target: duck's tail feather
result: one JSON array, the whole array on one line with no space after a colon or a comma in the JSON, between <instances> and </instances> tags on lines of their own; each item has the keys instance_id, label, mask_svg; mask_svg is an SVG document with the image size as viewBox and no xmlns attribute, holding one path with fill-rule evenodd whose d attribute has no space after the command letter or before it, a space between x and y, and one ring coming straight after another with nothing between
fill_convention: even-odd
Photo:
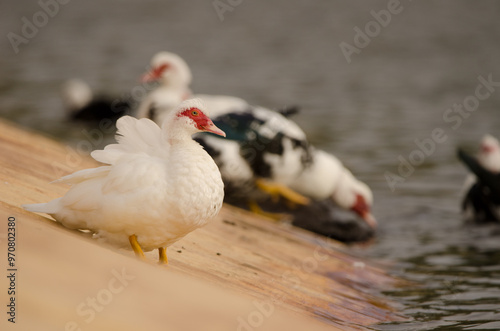
<instances>
[{"instance_id":1,"label":"duck's tail feather","mask_svg":"<svg viewBox=\"0 0 500 331\"><path fill-rule=\"evenodd\" d=\"M58 200L60 200L60 198L58 198L47 203L29 204L25 204L21 206L23 208L28 211L33 212L44 213L49 214L53 214L57 212L59 208L58 205Z\"/></svg>"}]
</instances>

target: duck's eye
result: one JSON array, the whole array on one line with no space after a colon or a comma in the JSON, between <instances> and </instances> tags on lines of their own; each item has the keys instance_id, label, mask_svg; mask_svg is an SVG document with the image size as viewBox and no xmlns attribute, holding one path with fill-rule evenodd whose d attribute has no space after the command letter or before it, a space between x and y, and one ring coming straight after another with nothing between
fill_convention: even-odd
<instances>
[{"instance_id":1,"label":"duck's eye","mask_svg":"<svg viewBox=\"0 0 500 331\"><path fill-rule=\"evenodd\" d=\"M198 116L199 114L199 112L194 110L191 112L192 116Z\"/></svg>"}]
</instances>

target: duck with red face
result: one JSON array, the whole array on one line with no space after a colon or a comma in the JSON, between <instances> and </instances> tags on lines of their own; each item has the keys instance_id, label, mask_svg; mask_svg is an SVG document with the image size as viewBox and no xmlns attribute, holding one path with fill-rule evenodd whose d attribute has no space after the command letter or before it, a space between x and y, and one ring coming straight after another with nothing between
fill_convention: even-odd
<instances>
[{"instance_id":1,"label":"duck with red face","mask_svg":"<svg viewBox=\"0 0 500 331\"><path fill-rule=\"evenodd\" d=\"M460 149L458 153L460 159L472 173L467 176L464 186L464 197L462 203L462 209L465 220L470 223L479 223L477 224L496 222L500 222L500 144L498 140L490 135L485 135L481 141L476 159Z\"/></svg>"},{"instance_id":2,"label":"duck with red face","mask_svg":"<svg viewBox=\"0 0 500 331\"><path fill-rule=\"evenodd\" d=\"M208 115L206 108L200 100L193 99L183 102L167 116L161 128L149 119L138 119L128 116L121 117L117 122L117 144L108 145L102 150L93 151L91 155L96 160L107 165L91 169L80 170L57 181L73 185L64 196L46 203L23 205L25 209L34 212L47 213L67 228L79 230L84 229L89 230L99 239L119 247L132 248L138 257L144 258L143 251L159 250L159 263L167 263L166 248L192 231L204 225L216 216L222 206L224 194L224 187L220 172L213 160L201 146L191 138L196 132L209 132L216 135L225 136L224 132L216 127Z\"/></svg>"},{"instance_id":3,"label":"duck with red face","mask_svg":"<svg viewBox=\"0 0 500 331\"><path fill-rule=\"evenodd\" d=\"M192 80L192 75L188 66L184 60L176 54L168 52L159 52L151 59L150 70L141 77L141 82L160 82L159 87L150 92L141 102L136 112L135 116L139 118L148 118L158 123L162 123L166 114L172 111L181 102L193 96L189 87Z\"/></svg>"}]
</instances>

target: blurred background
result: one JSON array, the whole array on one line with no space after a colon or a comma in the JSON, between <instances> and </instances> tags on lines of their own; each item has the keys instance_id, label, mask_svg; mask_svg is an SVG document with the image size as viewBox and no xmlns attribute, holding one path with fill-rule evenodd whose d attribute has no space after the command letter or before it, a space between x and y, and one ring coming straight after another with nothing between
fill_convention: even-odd
<instances>
[{"instance_id":1,"label":"blurred background","mask_svg":"<svg viewBox=\"0 0 500 331\"><path fill-rule=\"evenodd\" d=\"M415 318L410 322L377 326L381 330L465 330L500 329L500 230L494 227L471 228L464 225L460 213L461 191L466 172L455 156L457 145L475 151L482 136L487 133L500 137L500 86L496 88L467 118L461 117L459 126L443 117L447 110L475 93L479 75L500 83L500 2L492 0L477 1L453 0L431 1L360 1L256 0L154 1L110 0L99 2L43 0L27 2L4 1L0 5L0 30L4 36L0 40L0 113L2 117L46 133L74 146L82 138L82 127L67 121L59 90L65 80L76 77L87 81L96 93L118 97L124 93L140 93L139 77L146 69L153 54L164 49L179 54L190 64L194 77L193 92L233 95L270 108L298 105L302 111L295 118L315 145L337 155L356 176L371 186L375 197L374 213L381 225L375 242L352 249L363 255L394 263L394 273L422 283L421 287L390 292L386 295L404 304L403 312ZM407 158L417 147L415 139L426 140L437 127L448 137L406 178L391 189L384 175L389 171L398 176L399 157ZM372 27L368 41L347 59L340 44L356 47L357 33ZM388 7L397 9L384 26L376 21L373 13L388 12Z\"/></svg>"}]
</instances>

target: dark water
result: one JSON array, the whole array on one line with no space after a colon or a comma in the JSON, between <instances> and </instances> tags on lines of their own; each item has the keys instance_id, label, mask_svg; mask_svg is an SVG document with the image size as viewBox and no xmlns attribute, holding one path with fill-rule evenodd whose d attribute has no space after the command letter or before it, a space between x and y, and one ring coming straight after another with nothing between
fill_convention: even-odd
<instances>
[{"instance_id":1,"label":"dark water","mask_svg":"<svg viewBox=\"0 0 500 331\"><path fill-rule=\"evenodd\" d=\"M395 263L395 273L417 282L419 286L386 293L403 304L403 312L413 318L411 322L376 326L379 330L500 330L500 229L487 227L475 228L463 226L459 211L462 184L466 172L454 156L457 145L474 148L486 132L500 137L500 87L480 88L484 99L475 104L473 99L481 77L500 83L500 4L496 1L330 1L283 0L275 1L220 1L237 5L218 16L212 1L103 1L99 3L71 0L45 21L39 3L3 2L0 6L0 85L0 110L2 116L53 135L73 144L85 139L81 127L66 123L58 93L59 86L66 78L79 77L89 82L94 89L114 95L133 91L140 98L141 90L138 78L155 52L161 50L174 51L186 59L194 73L193 91L241 96L253 103L273 107L295 104L302 106L302 113L296 118L315 144L338 155L353 172L373 188L375 196L375 213L381 225L376 242L369 247L355 249L362 254ZM349 64L339 45L343 42L355 46L356 27L371 29L369 40L351 55ZM24 39L16 54L9 38L13 32ZM33 22L35 14L39 27L37 32L23 30L26 20ZM450 108L465 102L472 111L452 114ZM391 189L385 177L387 173L400 176ZM401 165L401 158L417 166L412 169ZM385 27L375 22L372 10L380 16Z\"/></svg>"}]
</instances>

